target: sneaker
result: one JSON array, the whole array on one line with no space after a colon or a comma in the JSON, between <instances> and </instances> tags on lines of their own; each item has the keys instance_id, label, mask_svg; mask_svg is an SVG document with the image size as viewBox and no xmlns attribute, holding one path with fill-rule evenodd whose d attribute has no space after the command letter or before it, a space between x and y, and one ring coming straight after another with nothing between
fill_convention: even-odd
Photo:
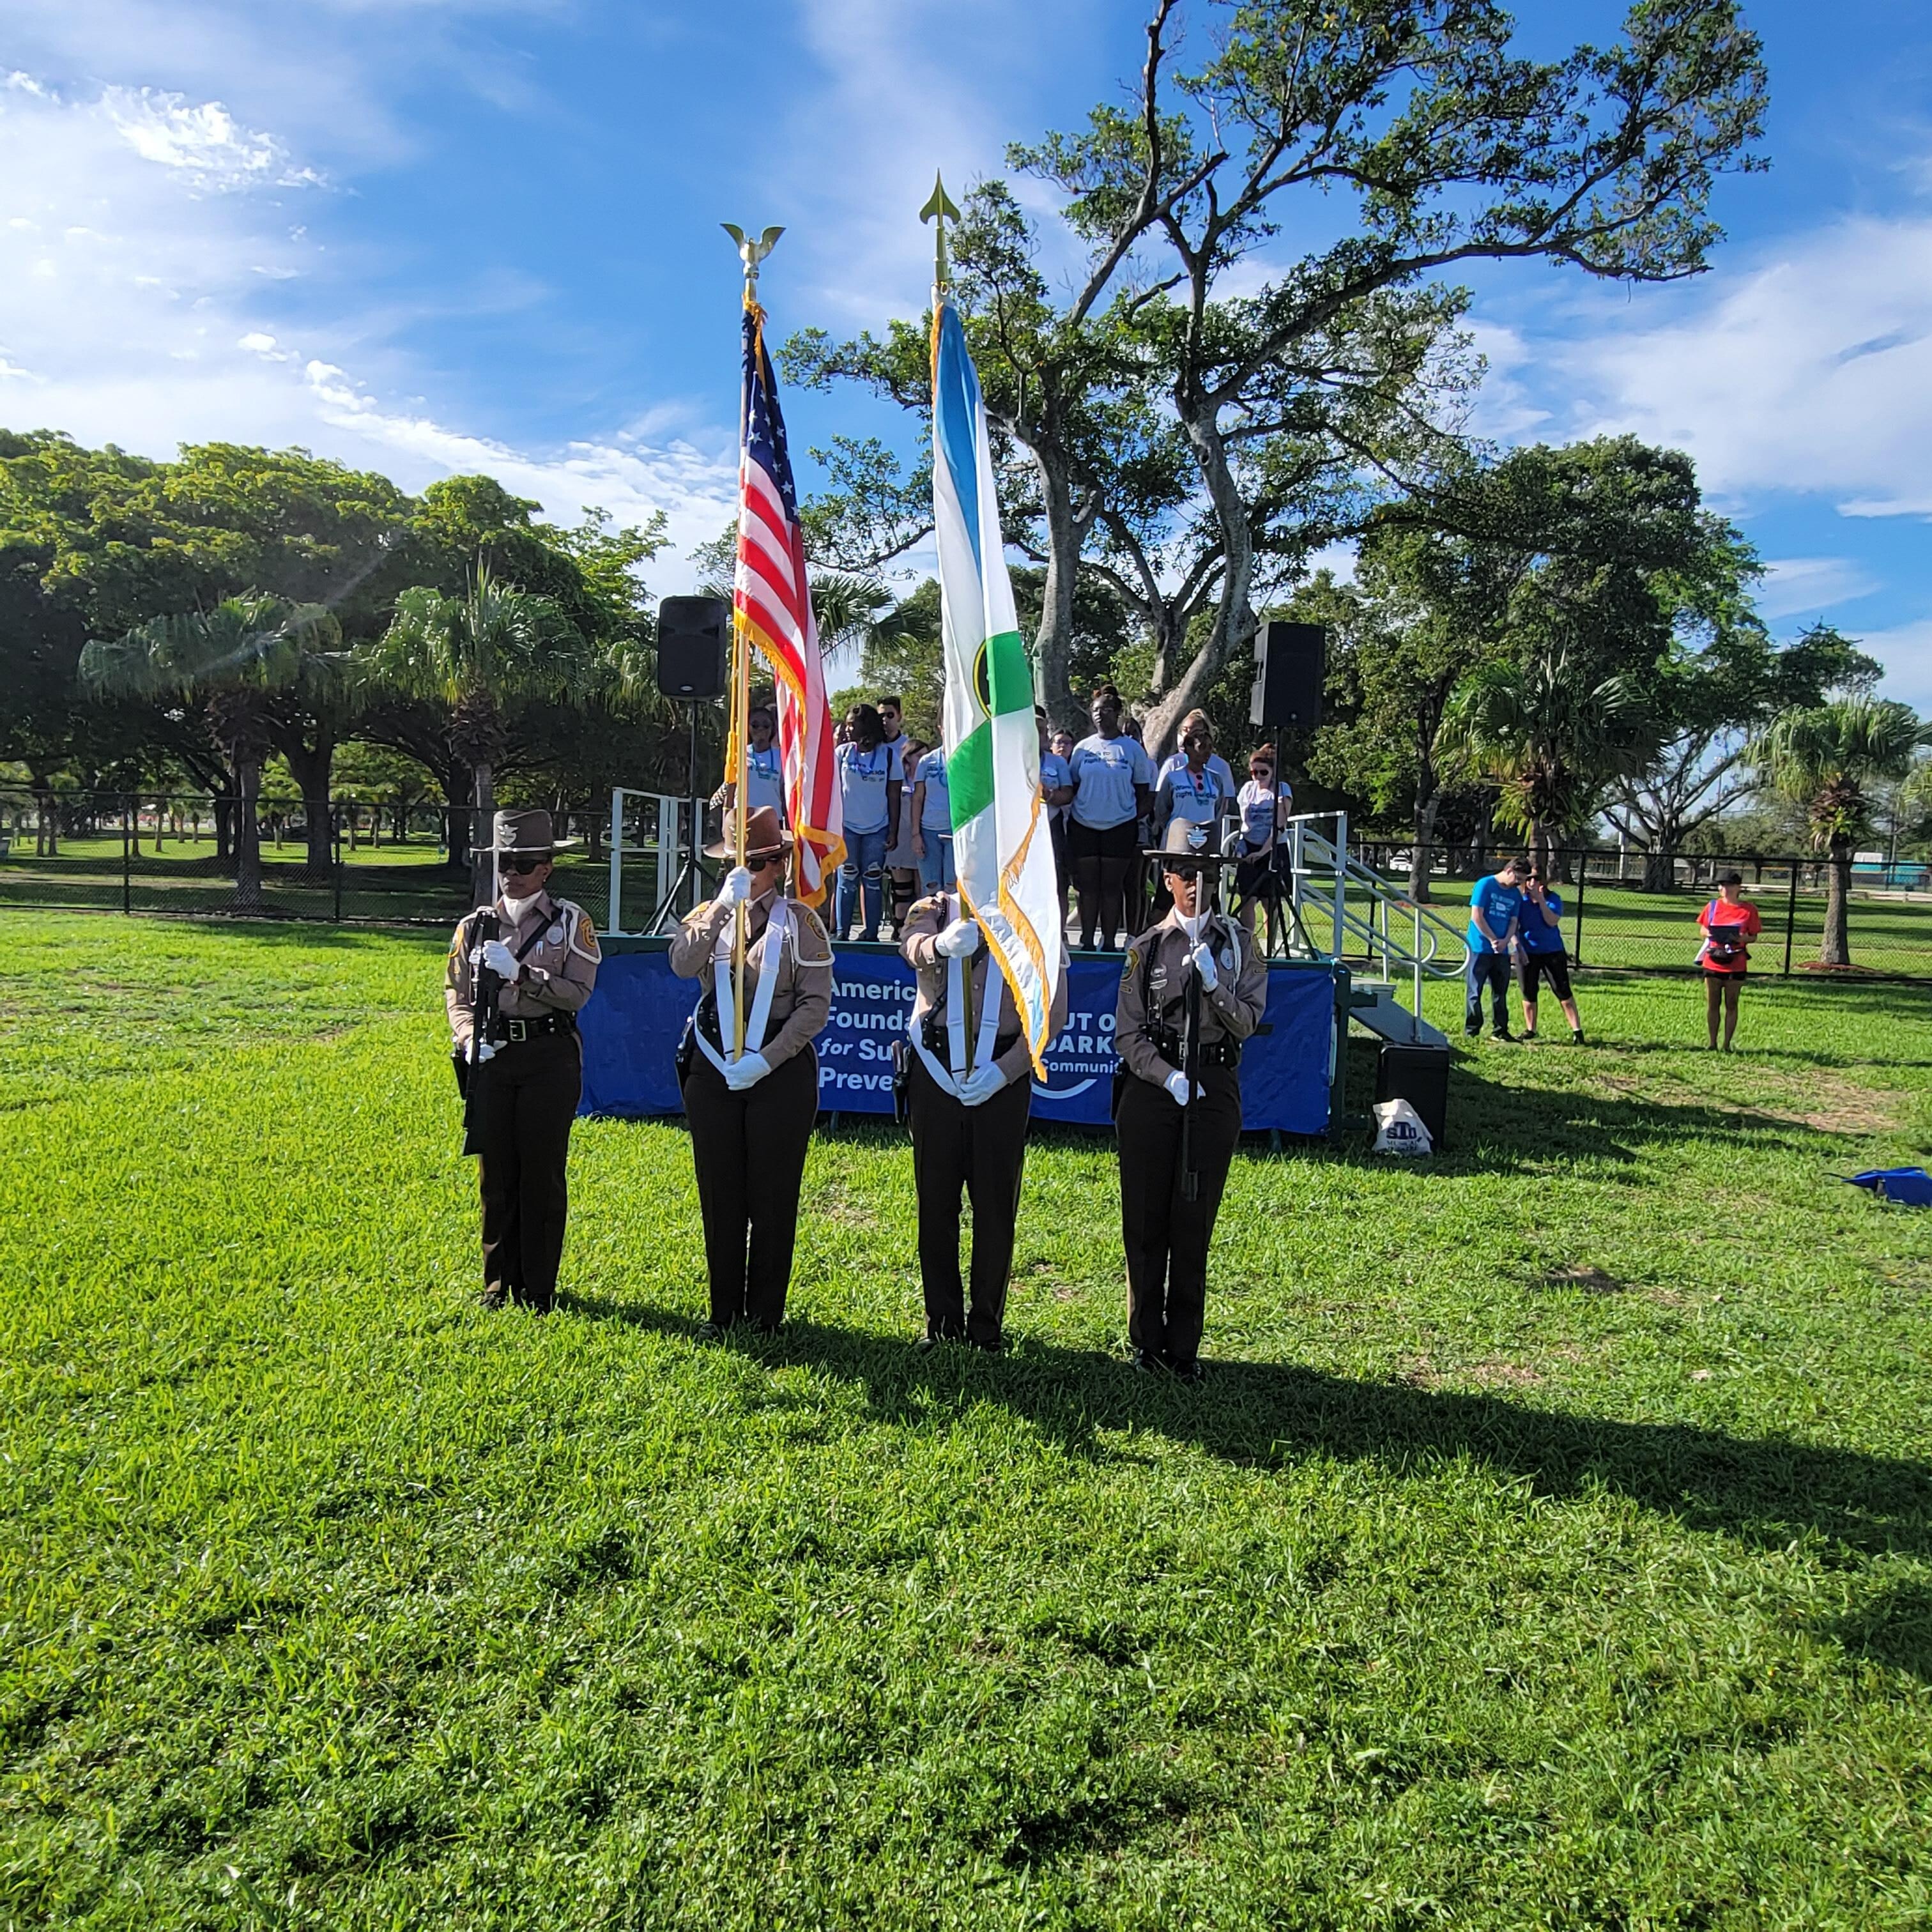
<instances>
[{"instance_id":1,"label":"sneaker","mask_svg":"<svg viewBox=\"0 0 1932 1932\"><path fill-rule=\"evenodd\" d=\"M1538 1033L1534 1028L1526 1030L1520 1036L1524 1042L1531 1042L1536 1041L1539 1036Z\"/></svg>"},{"instance_id":2,"label":"sneaker","mask_svg":"<svg viewBox=\"0 0 1932 1932\"><path fill-rule=\"evenodd\" d=\"M1507 1028L1495 1030L1492 1036L1497 1041L1508 1043L1514 1043L1515 1036Z\"/></svg>"}]
</instances>

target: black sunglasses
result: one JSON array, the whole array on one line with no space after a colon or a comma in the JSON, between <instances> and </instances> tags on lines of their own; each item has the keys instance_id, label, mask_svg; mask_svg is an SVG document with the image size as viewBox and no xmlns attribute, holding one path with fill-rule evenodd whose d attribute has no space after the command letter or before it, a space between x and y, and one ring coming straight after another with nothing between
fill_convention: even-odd
<instances>
[{"instance_id":1,"label":"black sunglasses","mask_svg":"<svg viewBox=\"0 0 1932 1932\"><path fill-rule=\"evenodd\" d=\"M511 852L501 854L499 861L500 872L505 875L527 875L550 861L551 854L538 852Z\"/></svg>"}]
</instances>

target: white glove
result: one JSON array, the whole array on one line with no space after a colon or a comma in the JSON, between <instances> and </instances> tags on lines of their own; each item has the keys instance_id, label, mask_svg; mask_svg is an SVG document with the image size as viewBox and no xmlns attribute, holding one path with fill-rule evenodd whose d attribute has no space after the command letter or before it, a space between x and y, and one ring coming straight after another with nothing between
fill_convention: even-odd
<instances>
[{"instance_id":1,"label":"white glove","mask_svg":"<svg viewBox=\"0 0 1932 1932\"><path fill-rule=\"evenodd\" d=\"M752 878L748 868L738 866L726 874L718 895L719 903L728 907L734 907L748 902L752 894Z\"/></svg>"},{"instance_id":2,"label":"white glove","mask_svg":"<svg viewBox=\"0 0 1932 1932\"><path fill-rule=\"evenodd\" d=\"M1184 1071L1177 1070L1170 1073L1164 1083L1166 1089L1178 1106L1185 1108L1190 1099L1187 1080Z\"/></svg>"},{"instance_id":3,"label":"white glove","mask_svg":"<svg viewBox=\"0 0 1932 1932\"><path fill-rule=\"evenodd\" d=\"M946 958L964 958L971 955L978 944L979 930L975 921L963 919L954 921L942 931L934 942L936 951Z\"/></svg>"},{"instance_id":4,"label":"white glove","mask_svg":"<svg viewBox=\"0 0 1932 1932\"><path fill-rule=\"evenodd\" d=\"M734 1092L743 1092L755 1084L772 1071L770 1063L759 1052L747 1052L737 1060L727 1062L724 1076L728 1089Z\"/></svg>"},{"instance_id":5,"label":"white glove","mask_svg":"<svg viewBox=\"0 0 1932 1932\"><path fill-rule=\"evenodd\" d=\"M472 1039L470 1058L472 1064L478 1064L485 1063L495 1056L498 1048L495 1044L487 1040L478 1041Z\"/></svg>"},{"instance_id":6,"label":"white glove","mask_svg":"<svg viewBox=\"0 0 1932 1932\"><path fill-rule=\"evenodd\" d=\"M1205 990L1213 992L1219 985L1218 971L1210 946L1204 940L1194 946L1190 957Z\"/></svg>"},{"instance_id":7,"label":"white glove","mask_svg":"<svg viewBox=\"0 0 1932 1932\"><path fill-rule=\"evenodd\" d=\"M506 942L499 939L487 941L482 949L482 964L506 980L515 980L520 970L520 962Z\"/></svg>"},{"instance_id":8,"label":"white glove","mask_svg":"<svg viewBox=\"0 0 1932 1932\"><path fill-rule=\"evenodd\" d=\"M958 1083L958 1096L963 1105L970 1108L982 1105L1004 1090L1007 1083L1005 1075L996 1063L974 1068Z\"/></svg>"}]
</instances>

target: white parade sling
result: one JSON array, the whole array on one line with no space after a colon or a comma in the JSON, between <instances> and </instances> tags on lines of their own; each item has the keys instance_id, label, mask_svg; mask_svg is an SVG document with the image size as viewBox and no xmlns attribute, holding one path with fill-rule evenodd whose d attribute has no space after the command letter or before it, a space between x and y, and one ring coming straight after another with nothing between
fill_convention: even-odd
<instances>
[{"instance_id":1,"label":"white parade sling","mask_svg":"<svg viewBox=\"0 0 1932 1932\"><path fill-rule=\"evenodd\" d=\"M776 901L762 939L762 962L746 1027L743 1052L747 1054L762 1052L777 977L790 928L788 902L782 896ZM712 963L721 1040L730 1040L735 1034L736 1010L729 942L722 934ZM700 1026L692 1029L698 1046L721 1074L725 1073L729 1062L711 1042Z\"/></svg>"}]
</instances>

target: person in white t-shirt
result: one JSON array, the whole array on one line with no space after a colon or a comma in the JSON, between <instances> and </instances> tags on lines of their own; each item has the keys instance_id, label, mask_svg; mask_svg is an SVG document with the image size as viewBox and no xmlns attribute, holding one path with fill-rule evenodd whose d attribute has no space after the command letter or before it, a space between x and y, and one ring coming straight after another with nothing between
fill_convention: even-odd
<instances>
[{"instance_id":1,"label":"person in white t-shirt","mask_svg":"<svg viewBox=\"0 0 1932 1932\"><path fill-rule=\"evenodd\" d=\"M1262 922L1268 908L1292 891L1292 881L1287 875L1288 855L1282 834L1293 808L1292 786L1279 777L1275 747L1266 744L1250 754L1248 778L1235 796L1241 831L1232 898L1238 914L1259 944Z\"/></svg>"},{"instance_id":2,"label":"person in white t-shirt","mask_svg":"<svg viewBox=\"0 0 1932 1932\"><path fill-rule=\"evenodd\" d=\"M1180 723L1178 748L1162 763L1156 774L1156 787L1170 774L1188 765L1187 740L1191 733L1202 741L1206 770L1213 774L1221 788L1221 796L1232 798L1237 788L1234 774L1228 762L1214 749L1214 740L1211 724L1205 712L1198 708L1188 713ZM1156 826L1157 834L1165 826Z\"/></svg>"},{"instance_id":3,"label":"person in white t-shirt","mask_svg":"<svg viewBox=\"0 0 1932 1932\"><path fill-rule=\"evenodd\" d=\"M747 790L748 811L768 806L778 814L781 824L788 824L782 765L775 739L776 717L770 706L754 704L748 716ZM728 776L712 796L711 803L728 809L736 805L736 779Z\"/></svg>"},{"instance_id":4,"label":"person in white t-shirt","mask_svg":"<svg viewBox=\"0 0 1932 1932\"><path fill-rule=\"evenodd\" d=\"M1076 746L1070 763L1075 787L1067 844L1078 903L1082 946L1091 950L1102 934L1110 950L1118 944L1125 929L1126 880L1139 854L1137 824L1150 813L1154 773L1152 761L1139 740L1125 734L1119 692L1109 684L1095 691L1090 712L1095 730Z\"/></svg>"}]
</instances>

